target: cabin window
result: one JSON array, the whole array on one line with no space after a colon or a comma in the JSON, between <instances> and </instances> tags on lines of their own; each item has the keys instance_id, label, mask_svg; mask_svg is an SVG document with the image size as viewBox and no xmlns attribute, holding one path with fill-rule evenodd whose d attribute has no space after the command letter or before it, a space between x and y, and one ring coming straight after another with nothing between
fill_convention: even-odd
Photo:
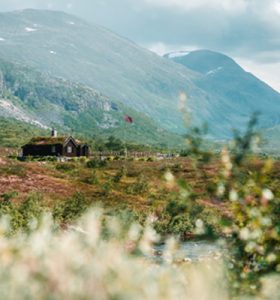
<instances>
[{"instance_id":1,"label":"cabin window","mask_svg":"<svg viewBox=\"0 0 280 300\"><path fill-rule=\"evenodd\" d=\"M67 147L67 152L68 154L72 153L72 147L70 146Z\"/></svg>"},{"instance_id":2,"label":"cabin window","mask_svg":"<svg viewBox=\"0 0 280 300\"><path fill-rule=\"evenodd\" d=\"M56 153L56 146L52 146L51 151L52 153Z\"/></svg>"}]
</instances>

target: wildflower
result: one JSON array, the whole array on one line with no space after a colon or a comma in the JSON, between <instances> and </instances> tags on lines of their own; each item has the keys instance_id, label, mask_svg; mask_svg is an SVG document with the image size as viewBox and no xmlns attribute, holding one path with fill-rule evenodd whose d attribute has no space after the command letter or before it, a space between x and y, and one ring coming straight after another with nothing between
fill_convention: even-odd
<instances>
[{"instance_id":1,"label":"wildflower","mask_svg":"<svg viewBox=\"0 0 280 300\"><path fill-rule=\"evenodd\" d=\"M235 190L231 190L229 196L230 201L234 202L238 201L239 197L237 191Z\"/></svg>"},{"instance_id":2,"label":"wildflower","mask_svg":"<svg viewBox=\"0 0 280 300\"><path fill-rule=\"evenodd\" d=\"M250 236L250 238L256 240L261 237L262 233L263 232L259 229L255 229L254 232L253 230Z\"/></svg>"},{"instance_id":3,"label":"wildflower","mask_svg":"<svg viewBox=\"0 0 280 300\"><path fill-rule=\"evenodd\" d=\"M169 171L167 171L164 176L166 181L169 182L174 182L175 178L173 174Z\"/></svg>"},{"instance_id":4,"label":"wildflower","mask_svg":"<svg viewBox=\"0 0 280 300\"><path fill-rule=\"evenodd\" d=\"M195 225L196 227L195 232L197 235L201 235L205 234L205 228L204 223L201 219L197 219Z\"/></svg>"},{"instance_id":5,"label":"wildflower","mask_svg":"<svg viewBox=\"0 0 280 300\"><path fill-rule=\"evenodd\" d=\"M254 242L252 241L248 243L247 244L245 248L245 251L249 253L251 253L255 251L257 246L258 245Z\"/></svg>"},{"instance_id":6,"label":"wildflower","mask_svg":"<svg viewBox=\"0 0 280 300\"><path fill-rule=\"evenodd\" d=\"M141 226L139 225L134 223L130 228L128 234L128 239L132 241L136 241L140 238L141 232Z\"/></svg>"},{"instance_id":7,"label":"wildflower","mask_svg":"<svg viewBox=\"0 0 280 300\"><path fill-rule=\"evenodd\" d=\"M224 184L219 184L218 187L217 191L217 195L221 197L223 196L225 192L225 188Z\"/></svg>"},{"instance_id":8,"label":"wildflower","mask_svg":"<svg viewBox=\"0 0 280 300\"><path fill-rule=\"evenodd\" d=\"M262 192L262 197L266 200L271 201L269 200L273 200L274 196L272 192L270 192L272 191L268 189L264 189Z\"/></svg>"},{"instance_id":9,"label":"wildflower","mask_svg":"<svg viewBox=\"0 0 280 300\"><path fill-rule=\"evenodd\" d=\"M248 240L250 236L250 232L248 228L244 227L246 228L242 228L240 231L239 236L241 240Z\"/></svg>"},{"instance_id":10,"label":"wildflower","mask_svg":"<svg viewBox=\"0 0 280 300\"><path fill-rule=\"evenodd\" d=\"M274 253L270 253L266 258L266 260L270 263L272 263L276 261L277 257Z\"/></svg>"},{"instance_id":11,"label":"wildflower","mask_svg":"<svg viewBox=\"0 0 280 300\"><path fill-rule=\"evenodd\" d=\"M261 223L263 226L267 226L268 227L272 225L272 221L271 218L266 217L262 217L264 218L261 218Z\"/></svg>"}]
</instances>

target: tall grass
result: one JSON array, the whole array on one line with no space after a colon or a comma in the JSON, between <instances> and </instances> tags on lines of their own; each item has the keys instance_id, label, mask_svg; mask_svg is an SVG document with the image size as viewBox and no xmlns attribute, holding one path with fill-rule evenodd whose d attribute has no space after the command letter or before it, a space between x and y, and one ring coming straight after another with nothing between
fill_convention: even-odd
<instances>
[{"instance_id":1,"label":"tall grass","mask_svg":"<svg viewBox=\"0 0 280 300\"><path fill-rule=\"evenodd\" d=\"M87 213L79 222L63 231L58 230L50 215L44 214L40 223L31 220L29 233L19 233L13 236L5 235L10 231L9 218L2 218L0 224L1 239L0 244L0 295L1 299L99 299L160 300L167 299L201 299L210 300L229 299L223 274L223 264L221 260L215 261L207 261L193 265L174 263L174 243L170 241L164 254L165 260L160 266L147 258L153 253L152 246L157 239L157 235L151 227L147 225L144 229L134 223L124 236L121 224L114 218L107 222L106 229L106 238L104 238L103 216L100 210L96 209Z\"/></svg>"}]
</instances>

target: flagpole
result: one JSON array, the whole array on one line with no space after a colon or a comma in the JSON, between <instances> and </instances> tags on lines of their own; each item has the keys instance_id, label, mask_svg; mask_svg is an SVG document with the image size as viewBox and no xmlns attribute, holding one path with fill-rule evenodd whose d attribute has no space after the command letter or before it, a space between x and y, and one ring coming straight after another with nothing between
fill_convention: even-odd
<instances>
[{"instance_id":1,"label":"flagpole","mask_svg":"<svg viewBox=\"0 0 280 300\"><path fill-rule=\"evenodd\" d=\"M127 149L126 136L126 132L127 122L125 122L125 127L124 142L124 146L125 156L125 160L127 160Z\"/></svg>"},{"instance_id":2,"label":"flagpole","mask_svg":"<svg viewBox=\"0 0 280 300\"><path fill-rule=\"evenodd\" d=\"M124 125L125 132L127 128L128 130L128 127L126 127L126 123L131 124L133 123L133 118L127 115L124 116L125 126ZM125 156L125 160L127 160L128 155L126 138L126 134L124 132L124 146Z\"/></svg>"}]
</instances>

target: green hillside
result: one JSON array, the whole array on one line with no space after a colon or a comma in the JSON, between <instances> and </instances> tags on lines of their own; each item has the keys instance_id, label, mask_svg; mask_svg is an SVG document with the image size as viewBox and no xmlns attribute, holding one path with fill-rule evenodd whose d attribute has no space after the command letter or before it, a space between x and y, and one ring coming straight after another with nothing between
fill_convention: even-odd
<instances>
[{"instance_id":1,"label":"green hillside","mask_svg":"<svg viewBox=\"0 0 280 300\"><path fill-rule=\"evenodd\" d=\"M42 74L30 68L22 66L18 64L13 64L0 60L1 95L0 100L0 116L4 117L13 118L23 122L35 125L39 128L48 129L51 127L55 127L67 133L85 136L88 139L98 136L106 137L113 135L127 141L135 142L141 144L160 144L173 147L178 146L182 143L182 138L161 128L153 121L144 115L133 110L120 103L113 101L96 91L83 85L74 83ZM123 118L126 114L130 115L134 120L133 124L126 123Z\"/></svg>"},{"instance_id":2,"label":"green hillside","mask_svg":"<svg viewBox=\"0 0 280 300\"><path fill-rule=\"evenodd\" d=\"M3 147L7 147L18 148L24 144L29 141L30 137L35 136L47 134L47 131L39 128L33 125L23 122L17 120L4 118L0 117L0 146Z\"/></svg>"}]
</instances>

